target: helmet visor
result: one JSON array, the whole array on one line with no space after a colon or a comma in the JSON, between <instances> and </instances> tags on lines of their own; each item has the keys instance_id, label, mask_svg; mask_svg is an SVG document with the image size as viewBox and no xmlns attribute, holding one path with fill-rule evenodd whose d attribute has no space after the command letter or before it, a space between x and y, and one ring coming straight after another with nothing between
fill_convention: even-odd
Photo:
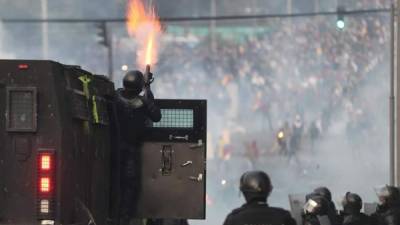
<instances>
[{"instance_id":1,"label":"helmet visor","mask_svg":"<svg viewBox=\"0 0 400 225\"><path fill-rule=\"evenodd\" d=\"M309 199L304 206L304 211L307 213L312 213L316 212L316 211L319 206L319 204L315 201L313 199Z\"/></svg>"}]
</instances>

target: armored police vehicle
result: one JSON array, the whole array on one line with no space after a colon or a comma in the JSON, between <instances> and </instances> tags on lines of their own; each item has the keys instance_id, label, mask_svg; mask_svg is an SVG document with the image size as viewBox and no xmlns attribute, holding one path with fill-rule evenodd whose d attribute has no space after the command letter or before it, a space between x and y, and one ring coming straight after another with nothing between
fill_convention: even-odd
<instances>
[{"instance_id":1,"label":"armored police vehicle","mask_svg":"<svg viewBox=\"0 0 400 225\"><path fill-rule=\"evenodd\" d=\"M95 75L81 69L77 66L70 66L51 61L33 60L0 60L0 225L25 225L114 224L118 221L119 187L119 172L118 133L116 127L117 116L114 104L115 85L104 76ZM162 121L148 125L143 146L140 190L138 208L134 213L136 218L177 218L200 219L205 217L206 143L206 100L156 100L162 112Z\"/></svg>"}]
</instances>

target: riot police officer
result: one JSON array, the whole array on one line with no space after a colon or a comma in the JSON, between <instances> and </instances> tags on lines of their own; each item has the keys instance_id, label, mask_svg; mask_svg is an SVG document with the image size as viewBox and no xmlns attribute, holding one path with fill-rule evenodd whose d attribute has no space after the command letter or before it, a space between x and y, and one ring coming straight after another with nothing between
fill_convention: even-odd
<instances>
[{"instance_id":1,"label":"riot police officer","mask_svg":"<svg viewBox=\"0 0 400 225\"><path fill-rule=\"evenodd\" d=\"M121 191L119 215L121 225L129 224L131 214L135 209L139 191L140 171L140 151L143 140L143 133L147 123L156 122L161 121L161 116L160 109L154 104L154 97L150 88L150 79L145 80L144 75L139 71L128 71L123 80L123 88L116 90L116 108L119 127L120 140L119 147L121 171ZM143 90L145 95L139 95ZM153 74L147 74L149 78Z\"/></svg>"},{"instance_id":2,"label":"riot police officer","mask_svg":"<svg viewBox=\"0 0 400 225\"><path fill-rule=\"evenodd\" d=\"M378 190L379 204L375 213L371 216L374 224L379 225L400 225L400 192L398 188L391 186L386 185L382 188Z\"/></svg>"},{"instance_id":3,"label":"riot police officer","mask_svg":"<svg viewBox=\"0 0 400 225\"><path fill-rule=\"evenodd\" d=\"M328 217L329 217L332 224L339 224L338 214L334 203L332 200L332 195L330 190L326 187L319 187L317 188L312 192L323 197L327 200L328 204L327 213Z\"/></svg>"},{"instance_id":4,"label":"riot police officer","mask_svg":"<svg viewBox=\"0 0 400 225\"><path fill-rule=\"evenodd\" d=\"M341 222L344 225L371 225L371 221L370 217L362 213L361 214L362 204L362 200L360 196L354 193L348 192L347 192L342 201L343 211L340 212L340 216Z\"/></svg>"},{"instance_id":5,"label":"riot police officer","mask_svg":"<svg viewBox=\"0 0 400 225\"><path fill-rule=\"evenodd\" d=\"M283 209L268 206L267 202L267 198L272 191L272 187L269 176L265 172L259 171L251 171L243 174L240 180L240 189L246 199L246 203L242 206L232 211L225 220L224 225L244 225L248 224L259 225L267 224L272 225L296 225L295 220L291 216L289 212Z\"/></svg>"},{"instance_id":6,"label":"riot police officer","mask_svg":"<svg viewBox=\"0 0 400 225\"><path fill-rule=\"evenodd\" d=\"M306 198L306 203L304 206L304 214L302 215L303 219L303 225L332 225L336 224L336 219L335 217L331 215L330 210L329 202L326 198L319 194L314 192L312 193L307 195Z\"/></svg>"},{"instance_id":7,"label":"riot police officer","mask_svg":"<svg viewBox=\"0 0 400 225\"><path fill-rule=\"evenodd\" d=\"M328 200L329 204L329 207L332 214L337 214L337 212L336 207L332 200L332 195L330 190L326 187L319 187L315 189L314 189L313 193L315 193L323 197Z\"/></svg>"},{"instance_id":8,"label":"riot police officer","mask_svg":"<svg viewBox=\"0 0 400 225\"><path fill-rule=\"evenodd\" d=\"M307 195L306 198L306 203L304 206L304 212L302 216L303 218L303 225L327 225L327 224L331 225L332 224L332 220L333 219L328 216L329 206L329 201L324 197L318 194L313 192L313 193Z\"/></svg>"}]
</instances>

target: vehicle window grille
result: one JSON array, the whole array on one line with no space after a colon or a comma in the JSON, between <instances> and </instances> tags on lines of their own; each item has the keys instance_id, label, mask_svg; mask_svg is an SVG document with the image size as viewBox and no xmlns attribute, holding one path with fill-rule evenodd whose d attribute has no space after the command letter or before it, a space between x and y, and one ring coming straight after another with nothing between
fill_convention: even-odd
<instances>
[{"instance_id":1,"label":"vehicle window grille","mask_svg":"<svg viewBox=\"0 0 400 225\"><path fill-rule=\"evenodd\" d=\"M160 122L153 123L153 127L156 128L193 128L194 124L194 114L193 109L161 109L162 118Z\"/></svg>"},{"instance_id":2,"label":"vehicle window grille","mask_svg":"<svg viewBox=\"0 0 400 225\"><path fill-rule=\"evenodd\" d=\"M36 90L33 88L8 88L8 92L7 94L8 98L7 111L7 131L36 131L36 123L37 125L36 116Z\"/></svg>"}]
</instances>

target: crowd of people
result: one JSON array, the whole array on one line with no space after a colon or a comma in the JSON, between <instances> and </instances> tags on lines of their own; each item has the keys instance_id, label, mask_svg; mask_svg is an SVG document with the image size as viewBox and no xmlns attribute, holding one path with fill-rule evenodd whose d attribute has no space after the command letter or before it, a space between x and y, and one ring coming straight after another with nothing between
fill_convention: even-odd
<instances>
[{"instance_id":1,"label":"crowd of people","mask_svg":"<svg viewBox=\"0 0 400 225\"><path fill-rule=\"evenodd\" d=\"M208 163L208 168L214 176L210 178L208 189L210 208L209 221L218 221L220 209L230 209L239 201L233 197L237 193L236 182L243 171L255 169L273 168L275 177L282 177L276 186L279 197L273 197L273 201L287 206L287 194L301 192L315 180L324 179L338 173L336 169L319 169L321 165L315 165L297 155L306 152L318 152L323 148L326 140L337 140L332 136L339 135L339 141L349 142L342 148L349 151L361 151L356 154L384 155L378 151L386 149L387 141L387 104L389 85L389 35L389 14L384 13L345 16L345 27L342 31L335 26L336 16L326 17L283 19L273 19L258 21L254 32L248 35L236 34L206 35L202 36L189 31L184 39L171 38L164 42L159 61L155 66L155 77L154 90L157 96L165 98L203 98L208 100L208 129L210 133L208 140L210 151L208 155L217 159ZM344 174L352 179L348 171L385 171L379 157L372 156L357 164L347 163L353 167L346 167ZM309 176L301 180L297 188L286 187L294 182L283 170L291 170L297 180L301 176ZM285 135L287 147L283 152L280 148L278 136L281 129L285 129ZM276 163L271 159L280 155L288 159L281 163ZM301 168L288 166L285 161L302 164ZM334 144L329 143L332 147L331 152L341 152ZM362 191L369 201L373 200L372 194ZM372 163L379 166L369 166L359 169L360 165ZM325 156L319 158L317 164L326 160ZM332 161L336 160L336 156L328 158ZM333 190L341 189L338 184Z\"/></svg>"},{"instance_id":2,"label":"crowd of people","mask_svg":"<svg viewBox=\"0 0 400 225\"><path fill-rule=\"evenodd\" d=\"M342 31L335 26L336 15L328 16L285 18L272 18L252 20L218 21L213 33L209 30L210 22L198 23L166 23L158 63L153 66L156 77L154 88L156 95L162 98L207 98L210 110L209 116L212 147L215 151L209 156L223 157L227 146L232 146L232 139L240 139L248 143L255 141L267 151L271 151L277 131L287 122L292 125L297 114L301 116L305 126L304 131L309 131L312 124L316 124L323 137L333 129L332 122L338 119L344 122L348 132L362 136L378 136L382 133L376 123L372 124L383 111L376 111L385 103L379 99L388 88L389 54L389 12L350 14L345 16L345 27ZM50 42L49 57L67 63L82 65L86 69L93 72L107 71L106 60L106 49L95 41L96 26L88 24L80 26L52 24L50 28ZM130 63L129 68L133 67L136 47L131 39L121 41L126 26L110 24L113 33L114 73L117 86L121 85L118 78L123 72L118 69L123 65ZM41 39L38 34L29 43L30 51L16 49L12 43L14 36L31 37L22 32L34 28L30 27L10 26L6 24L2 27L9 33L16 33L7 38L1 37L9 43L1 48L15 52L15 57L34 57L42 50L34 42ZM389 0L360 0L342 2L349 9L389 8ZM92 32L88 41L74 32ZM84 47L79 51L71 50L78 43ZM173 33L174 29L183 31L178 34ZM227 1L224 7L228 7L231 2ZM328 1L319 1L323 6ZM372 96L363 97L366 92ZM223 5L219 9L223 15ZM247 120L250 114L253 120ZM382 104L378 106L370 102Z\"/></svg>"},{"instance_id":3,"label":"crowd of people","mask_svg":"<svg viewBox=\"0 0 400 225\"><path fill-rule=\"evenodd\" d=\"M264 31L244 37L237 37L234 33L230 39L214 37L216 43L213 50L211 36L195 36L189 33L186 41L178 40L166 42L157 66L155 89L156 95L171 98L207 98L212 109L209 116L212 123L215 139L223 138L222 132L229 130L230 135L248 133L268 133L272 140L276 132L287 122L293 125L298 114L308 127L315 123L321 133L327 133L332 127L332 122L339 117L344 121L347 132L354 133L353 130L363 130L355 133L362 135L367 132L379 132L379 125L371 123L377 115L377 106L369 103L386 94L389 68L389 14L378 14L345 17L346 27L341 31L334 26L335 17L326 17L287 19L257 22L265 27ZM366 92L373 82L374 86ZM248 120L249 114L254 119ZM370 98L365 94L372 94Z\"/></svg>"}]
</instances>

